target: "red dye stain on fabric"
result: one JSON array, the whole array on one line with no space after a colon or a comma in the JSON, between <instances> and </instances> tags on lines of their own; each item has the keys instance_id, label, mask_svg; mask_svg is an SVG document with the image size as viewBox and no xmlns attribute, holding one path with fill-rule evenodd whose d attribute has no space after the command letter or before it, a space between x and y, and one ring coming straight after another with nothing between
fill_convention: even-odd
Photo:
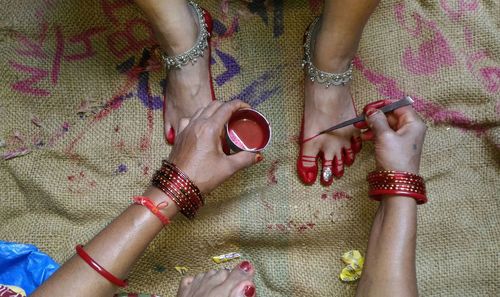
<instances>
[{"instance_id":1,"label":"red dye stain on fabric","mask_svg":"<svg viewBox=\"0 0 500 297\"><path fill-rule=\"evenodd\" d=\"M351 200L353 197L349 194L347 192L334 190L330 193L331 192L326 192L321 194L321 199L325 201L328 200L334 201L345 200Z\"/></svg>"},{"instance_id":2,"label":"red dye stain on fabric","mask_svg":"<svg viewBox=\"0 0 500 297\"><path fill-rule=\"evenodd\" d=\"M268 169L267 178L268 185L273 185L277 184L278 181L277 180L276 174L278 167L279 162L280 161L277 160L273 161L269 170Z\"/></svg>"}]
</instances>

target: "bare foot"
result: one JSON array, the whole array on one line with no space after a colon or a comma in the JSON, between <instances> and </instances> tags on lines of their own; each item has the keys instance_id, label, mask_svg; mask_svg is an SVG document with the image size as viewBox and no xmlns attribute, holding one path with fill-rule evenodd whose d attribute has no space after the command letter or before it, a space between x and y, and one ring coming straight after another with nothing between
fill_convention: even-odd
<instances>
[{"instance_id":1,"label":"bare foot","mask_svg":"<svg viewBox=\"0 0 500 297\"><path fill-rule=\"evenodd\" d=\"M177 297L251 297L255 296L255 286L252 281L255 271L252 265L247 261L243 261L230 272L224 269L220 270L211 270L205 273L198 274L196 277L184 277L181 281L178 292Z\"/></svg>"},{"instance_id":2,"label":"bare foot","mask_svg":"<svg viewBox=\"0 0 500 297\"><path fill-rule=\"evenodd\" d=\"M178 131L180 120L184 118L189 118L198 110L209 104L213 99L213 95L211 89L211 79L209 70L210 64L210 50L209 46L204 52L203 56L197 58L195 63L188 63L179 69L171 68L168 72L166 80L167 84L165 96L164 121L164 131L167 141L172 144L175 138L175 131ZM190 5L177 9L174 16L171 15L173 11L168 11L169 7L165 5L165 14L169 14L165 23L159 22L155 24L158 34L158 38L161 46L168 56L176 56L185 52L192 48L196 43L201 27L196 13ZM212 24L212 20L209 14L203 16L208 27L208 31L211 32ZM158 14L163 12L159 9Z\"/></svg>"},{"instance_id":3,"label":"bare foot","mask_svg":"<svg viewBox=\"0 0 500 297\"><path fill-rule=\"evenodd\" d=\"M355 155L361 148L361 141L358 130L352 126L348 126L305 142L301 143L301 154L297 162L299 178L306 184L313 184L316 180L318 171L317 164L318 157L322 162L321 182L325 185L332 185L333 177L340 178L344 173L344 166L350 166L354 161ZM302 139L306 139L329 127L356 116L356 112L350 91L350 82L342 86L326 86L317 82L312 82L306 73L305 84L305 96ZM325 56L321 51L329 51L329 56L334 58L335 48L327 48L332 45L332 41L322 42L325 38L327 39L331 36L322 36L320 27L316 39L316 34L312 34L311 50L314 66L323 71L333 73L342 73L347 70L354 54L339 59L331 58L327 60L320 58Z\"/></svg>"}]
</instances>

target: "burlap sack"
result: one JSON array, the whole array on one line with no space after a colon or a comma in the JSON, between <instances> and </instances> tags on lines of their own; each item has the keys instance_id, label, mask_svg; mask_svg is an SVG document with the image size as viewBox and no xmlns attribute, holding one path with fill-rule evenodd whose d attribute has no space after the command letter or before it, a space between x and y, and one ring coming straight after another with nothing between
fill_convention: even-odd
<instances>
[{"instance_id":1,"label":"burlap sack","mask_svg":"<svg viewBox=\"0 0 500 297\"><path fill-rule=\"evenodd\" d=\"M130 203L130 197L140 193L147 185L153 171L170 150L162 136L161 100L163 69L148 51L155 43L147 23L130 1L21 1L3 0L0 5L0 48L1 66L0 137L6 144L1 153L27 147L32 153L0 163L1 194L0 237L4 240L33 243L62 263L73 254L75 243L85 243ZM330 188L302 185L295 174L295 160L298 153L297 139L303 103L303 73L299 67L302 56L302 38L305 28L320 11L317 1L202 1L202 5L211 11L216 20L213 53L216 94L222 101L240 97L267 115L272 121L274 136L263 163L237 174L208 197L208 204L193 222L179 217L151 245L130 275L130 290L174 296L180 276L173 266L186 266L192 274L221 266L213 263L210 257L228 252L239 252L257 267L256 283L259 296L353 296L357 285L339 282L338 275L343 266L340 257L343 252L355 248L365 251L371 224L377 205L366 198L365 174L374 167L372 145L366 144L352 167ZM422 296L498 296L499 199L499 66L500 42L498 1L383 1L367 25L356 62L353 92L358 109L377 98L398 98L407 93L416 99L415 107L429 125L422 164L422 173L426 177L430 202L419 208L417 262L419 289Z\"/></svg>"}]
</instances>

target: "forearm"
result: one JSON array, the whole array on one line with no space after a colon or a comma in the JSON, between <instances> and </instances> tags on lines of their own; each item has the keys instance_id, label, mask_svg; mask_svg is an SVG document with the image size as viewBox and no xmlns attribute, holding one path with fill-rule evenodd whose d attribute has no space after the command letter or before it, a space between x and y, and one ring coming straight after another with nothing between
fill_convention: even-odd
<instances>
[{"instance_id":1,"label":"forearm","mask_svg":"<svg viewBox=\"0 0 500 297\"><path fill-rule=\"evenodd\" d=\"M159 219L150 212L146 207L138 205L131 205L119 216L88 243L84 247L85 251L98 263L115 276L121 279L125 279L131 268L157 234L161 231L163 226ZM94 270L76 254L69 260L46 282L31 296L67 296L70 291L72 296L112 296L116 289L114 285ZM155 188L150 188L144 195L158 203L168 198L161 191ZM168 207L162 211L166 216L172 218L178 211L176 205L170 199Z\"/></svg>"},{"instance_id":2,"label":"forearm","mask_svg":"<svg viewBox=\"0 0 500 297\"><path fill-rule=\"evenodd\" d=\"M407 197L386 197L382 201L375 217L368 244L367 254L362 276L357 291L357 296L417 296L415 260L416 238L416 205L415 200Z\"/></svg>"}]
</instances>

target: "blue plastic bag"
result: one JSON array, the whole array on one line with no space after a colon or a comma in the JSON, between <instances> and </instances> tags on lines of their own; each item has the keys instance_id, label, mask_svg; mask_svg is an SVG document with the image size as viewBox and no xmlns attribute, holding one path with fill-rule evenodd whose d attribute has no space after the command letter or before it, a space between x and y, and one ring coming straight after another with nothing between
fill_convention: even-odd
<instances>
[{"instance_id":1,"label":"blue plastic bag","mask_svg":"<svg viewBox=\"0 0 500 297\"><path fill-rule=\"evenodd\" d=\"M39 251L35 245L23 244L0 241L0 284L4 285L20 287L29 295L58 269L60 265L53 260L47 255Z\"/></svg>"}]
</instances>

